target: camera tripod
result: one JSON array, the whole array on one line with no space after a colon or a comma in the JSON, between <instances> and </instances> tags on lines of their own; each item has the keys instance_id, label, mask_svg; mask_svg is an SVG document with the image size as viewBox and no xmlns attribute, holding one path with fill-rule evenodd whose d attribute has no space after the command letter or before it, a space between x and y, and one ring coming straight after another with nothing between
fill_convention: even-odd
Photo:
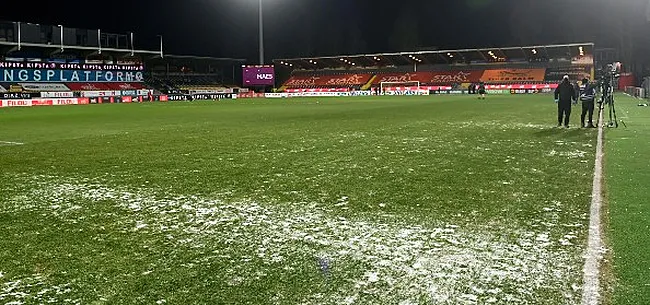
<instances>
[{"instance_id":1,"label":"camera tripod","mask_svg":"<svg viewBox=\"0 0 650 305\"><path fill-rule=\"evenodd\" d=\"M606 104L608 106L609 114L609 123L605 126L612 128L619 128L619 121L623 126L627 128L626 124L623 120L619 120L616 113L615 102L614 96L612 92L608 92L606 91L603 95L601 99L600 106L600 111L603 111Z\"/></svg>"}]
</instances>

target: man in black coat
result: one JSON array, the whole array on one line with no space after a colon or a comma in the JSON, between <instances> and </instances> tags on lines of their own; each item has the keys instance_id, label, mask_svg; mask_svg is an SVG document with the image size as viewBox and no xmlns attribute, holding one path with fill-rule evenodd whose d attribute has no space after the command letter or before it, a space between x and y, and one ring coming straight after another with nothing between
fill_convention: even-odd
<instances>
[{"instance_id":1,"label":"man in black coat","mask_svg":"<svg viewBox=\"0 0 650 305\"><path fill-rule=\"evenodd\" d=\"M576 101L577 95L575 90L572 84L570 83L568 75L565 75L562 81L555 91L555 100L558 105L558 127L561 127L564 120L564 127L569 129L569 125L571 110L571 105L572 101Z\"/></svg>"}]
</instances>

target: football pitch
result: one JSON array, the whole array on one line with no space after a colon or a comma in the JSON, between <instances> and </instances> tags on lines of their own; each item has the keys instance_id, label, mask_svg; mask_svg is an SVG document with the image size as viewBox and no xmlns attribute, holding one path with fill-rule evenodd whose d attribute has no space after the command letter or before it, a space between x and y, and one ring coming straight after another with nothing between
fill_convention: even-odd
<instances>
[{"instance_id":1,"label":"football pitch","mask_svg":"<svg viewBox=\"0 0 650 305\"><path fill-rule=\"evenodd\" d=\"M0 109L0 304L538 304L581 304L584 252L587 244L597 129L578 129L579 107L574 107L571 129L556 129L556 106L549 95L491 96L484 102L468 96L324 98L123 104ZM621 234L621 249L638 252L640 245ZM626 214L616 209L620 221L607 224L625 230ZM606 190L624 202L626 193ZM638 285L632 266L627 266L633 284Z\"/></svg>"}]
</instances>

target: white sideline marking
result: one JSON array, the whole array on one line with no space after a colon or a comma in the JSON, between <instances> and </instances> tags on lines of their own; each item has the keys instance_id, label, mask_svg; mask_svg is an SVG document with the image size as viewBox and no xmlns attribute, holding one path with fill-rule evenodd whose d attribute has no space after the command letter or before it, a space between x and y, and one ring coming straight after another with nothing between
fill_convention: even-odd
<instances>
[{"instance_id":1,"label":"white sideline marking","mask_svg":"<svg viewBox=\"0 0 650 305\"><path fill-rule=\"evenodd\" d=\"M4 141L0 141L0 146L5 145L24 145L24 143L18 142Z\"/></svg>"},{"instance_id":2,"label":"white sideline marking","mask_svg":"<svg viewBox=\"0 0 650 305\"><path fill-rule=\"evenodd\" d=\"M602 250L601 227L601 218L602 194L601 185L602 181L603 139L603 131L604 127L603 120L603 111L600 111L599 125L597 143L592 194L592 199L590 213L589 236L585 264L583 270L583 284L582 305L598 305L600 297L600 272L600 262Z\"/></svg>"}]
</instances>

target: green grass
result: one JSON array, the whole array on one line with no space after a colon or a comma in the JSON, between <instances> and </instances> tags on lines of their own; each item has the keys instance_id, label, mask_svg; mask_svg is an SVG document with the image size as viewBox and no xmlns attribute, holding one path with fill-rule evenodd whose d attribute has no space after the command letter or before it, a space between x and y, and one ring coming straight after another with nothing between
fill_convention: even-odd
<instances>
[{"instance_id":1,"label":"green grass","mask_svg":"<svg viewBox=\"0 0 650 305\"><path fill-rule=\"evenodd\" d=\"M605 170L606 174L609 211L609 232L608 237L613 253L613 268L616 284L614 291L613 304L617 305L630 304L647 304L650 297L650 252L647 248L650 244L650 206L648 202L650 191L648 184L650 180L650 162L647 157L650 150L650 108L637 106L641 101L622 96L617 99L616 106L618 116L627 124L627 128L621 126L617 129L608 129L605 137L606 141Z\"/></svg>"},{"instance_id":2,"label":"green grass","mask_svg":"<svg viewBox=\"0 0 650 305\"><path fill-rule=\"evenodd\" d=\"M70 106L0 110L0 140L26 144L0 146L0 303L164 304L506 304L576 304L580 303L583 255L586 243L596 131L555 128L555 105L549 95L528 96L491 96L486 102L465 96L259 100L212 102Z\"/></svg>"}]
</instances>

